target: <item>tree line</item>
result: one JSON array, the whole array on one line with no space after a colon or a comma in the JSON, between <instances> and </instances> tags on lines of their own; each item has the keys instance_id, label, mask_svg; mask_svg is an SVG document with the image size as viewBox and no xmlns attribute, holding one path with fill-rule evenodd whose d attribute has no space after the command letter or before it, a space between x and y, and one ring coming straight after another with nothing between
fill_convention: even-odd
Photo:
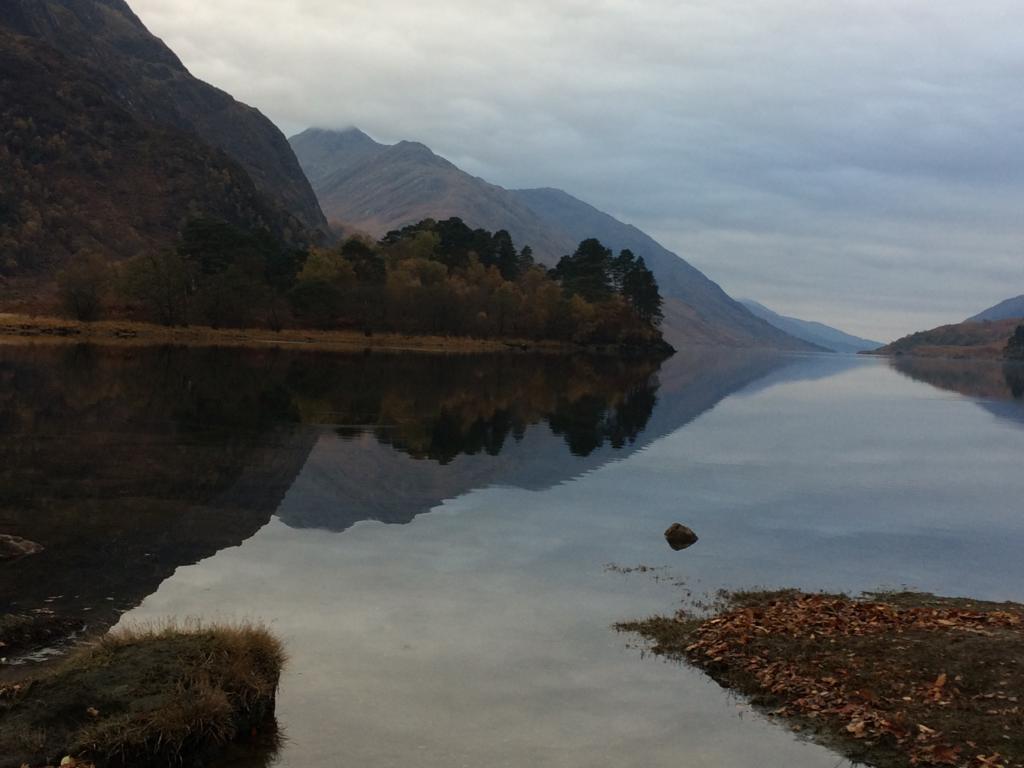
<instances>
[{"instance_id":1,"label":"tree line","mask_svg":"<svg viewBox=\"0 0 1024 768\"><path fill-rule=\"evenodd\" d=\"M352 236L333 246L301 250L283 244L268 233L246 231L220 221L197 219L187 222L174 249L144 254L115 266L98 256L83 255L57 276L64 310L81 320L93 320L108 312L141 317L167 325L205 324L215 327L292 327L485 337L499 337L609 344L645 344L659 341L662 301L655 278L642 259L627 250L615 254L595 239L587 239L550 269L536 263L529 245L517 250L508 232L473 229L456 217L441 221L429 219L390 232L378 241Z\"/></svg>"}]
</instances>

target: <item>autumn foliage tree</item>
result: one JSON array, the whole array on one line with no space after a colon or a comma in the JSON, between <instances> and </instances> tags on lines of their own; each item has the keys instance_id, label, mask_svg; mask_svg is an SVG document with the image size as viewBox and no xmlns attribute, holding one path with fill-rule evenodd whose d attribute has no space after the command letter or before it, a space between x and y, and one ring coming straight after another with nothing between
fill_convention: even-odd
<instances>
[{"instance_id":1,"label":"autumn foliage tree","mask_svg":"<svg viewBox=\"0 0 1024 768\"><path fill-rule=\"evenodd\" d=\"M127 268L133 295L147 305L155 317L164 323L201 322L216 326L267 324L275 328L287 323L322 329L355 329L366 333L383 332L551 340L584 344L660 345L660 299L654 279L641 260L627 251L615 256L596 240L586 240L552 271L536 264L529 246L518 251L508 232L473 229L456 217L442 221L428 219L389 233L378 242L354 236L332 246L303 251L288 249L266 233L242 231L220 222L199 219L185 226L175 252L138 259Z\"/></svg>"},{"instance_id":2,"label":"autumn foliage tree","mask_svg":"<svg viewBox=\"0 0 1024 768\"><path fill-rule=\"evenodd\" d=\"M93 321L99 319L103 312L105 298L110 287L111 277L111 268L106 259L95 253L80 254L73 262L58 273L57 282L61 304L65 312L75 319L83 321Z\"/></svg>"},{"instance_id":3,"label":"autumn foliage tree","mask_svg":"<svg viewBox=\"0 0 1024 768\"><path fill-rule=\"evenodd\" d=\"M186 325L189 320L189 301L193 280L189 265L177 251L165 250L141 254L123 265L120 283L122 293L126 298L139 302L148 318L167 326Z\"/></svg>"}]
</instances>

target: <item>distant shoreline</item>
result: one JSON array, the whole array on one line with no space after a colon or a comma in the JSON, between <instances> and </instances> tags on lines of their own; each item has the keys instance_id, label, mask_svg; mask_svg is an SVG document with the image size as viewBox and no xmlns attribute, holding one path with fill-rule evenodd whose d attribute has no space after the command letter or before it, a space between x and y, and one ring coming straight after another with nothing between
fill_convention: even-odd
<instances>
[{"instance_id":1,"label":"distant shoreline","mask_svg":"<svg viewBox=\"0 0 1024 768\"><path fill-rule=\"evenodd\" d=\"M891 359L906 358L948 360L996 362L1012 362L1002 354L1004 347L978 346L924 346L913 349L897 351L885 351L885 349L860 351L858 355Z\"/></svg>"},{"instance_id":2,"label":"distant shoreline","mask_svg":"<svg viewBox=\"0 0 1024 768\"><path fill-rule=\"evenodd\" d=\"M0 312L0 345L32 343L56 344L85 343L109 346L142 346L165 345L201 347L258 348L270 347L322 351L362 352L367 351L460 354L488 353L601 354L664 354L661 350L609 345L582 345L556 341L506 338L496 339L375 332L369 335L355 330L331 330L283 329L279 331L257 328L215 328L197 325L174 327L129 320L107 320L86 322L56 317Z\"/></svg>"},{"instance_id":3,"label":"distant shoreline","mask_svg":"<svg viewBox=\"0 0 1024 768\"><path fill-rule=\"evenodd\" d=\"M966 321L962 323L946 325L908 335L875 350L860 353L888 357L906 357L993 360L1009 360L1016 359L1008 355L1008 345L1017 328L1023 322L1020 318L995 321Z\"/></svg>"}]
</instances>

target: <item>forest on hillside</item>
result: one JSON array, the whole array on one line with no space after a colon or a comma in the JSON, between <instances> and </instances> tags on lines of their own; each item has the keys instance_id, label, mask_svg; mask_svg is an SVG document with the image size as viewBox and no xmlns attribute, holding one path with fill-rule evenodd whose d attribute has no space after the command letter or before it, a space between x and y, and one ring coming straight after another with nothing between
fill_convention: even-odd
<instances>
[{"instance_id":1,"label":"forest on hillside","mask_svg":"<svg viewBox=\"0 0 1024 768\"><path fill-rule=\"evenodd\" d=\"M241 164L189 132L135 115L120 101L105 72L80 64L39 41L10 34L0 29L0 279L48 274L90 252L111 260L173 245L185 220L198 214L217 218L247 229L268 229L279 239L303 245L315 239L305 226L279 202L260 191Z\"/></svg>"},{"instance_id":2,"label":"forest on hillside","mask_svg":"<svg viewBox=\"0 0 1024 768\"><path fill-rule=\"evenodd\" d=\"M942 326L908 335L876 350L876 354L899 356L903 355L933 357L980 357L987 358L1014 357L1015 349L1012 339L1019 324L1019 318L994 321L970 321Z\"/></svg>"},{"instance_id":3,"label":"forest on hillside","mask_svg":"<svg viewBox=\"0 0 1024 768\"><path fill-rule=\"evenodd\" d=\"M353 236L333 246L299 249L264 231L245 230L222 221L199 218L187 222L174 249L148 252L119 264L88 255L77 260L57 275L61 300L66 313L85 322L109 315L146 319L166 325L198 324L219 327L350 329L370 334L380 332L562 341L581 344L660 345L661 298L655 278L642 259L626 250L616 254L595 239L585 240L551 270L535 262L529 245L517 249L508 232L473 229L456 217L442 221L430 219L390 232L378 242Z\"/></svg>"}]
</instances>

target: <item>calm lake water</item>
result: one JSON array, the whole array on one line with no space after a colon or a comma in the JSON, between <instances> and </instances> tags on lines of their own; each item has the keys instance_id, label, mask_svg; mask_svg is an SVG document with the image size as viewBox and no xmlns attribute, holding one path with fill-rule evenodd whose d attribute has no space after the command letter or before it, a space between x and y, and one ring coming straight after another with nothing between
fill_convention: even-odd
<instances>
[{"instance_id":1,"label":"calm lake water","mask_svg":"<svg viewBox=\"0 0 1024 768\"><path fill-rule=\"evenodd\" d=\"M278 755L242 757L241 766L731 766L837 766L839 758L758 715L694 670L656 660L610 626L616 621L676 610L685 594L755 586L854 591L903 586L951 595L1024 601L1024 472L1024 373L998 364L883 360L836 356L790 357L690 350L658 365L562 358L363 356L211 350L102 350L85 347L0 347L0 530L42 542L47 551L0 570L0 605L5 611L47 606L85 618L93 628L166 616L264 620L285 640L291 657L281 685L277 715L287 739ZM694 528L701 540L687 551L672 552L661 534L675 520ZM642 563L659 571L621 573Z\"/></svg>"}]
</instances>

